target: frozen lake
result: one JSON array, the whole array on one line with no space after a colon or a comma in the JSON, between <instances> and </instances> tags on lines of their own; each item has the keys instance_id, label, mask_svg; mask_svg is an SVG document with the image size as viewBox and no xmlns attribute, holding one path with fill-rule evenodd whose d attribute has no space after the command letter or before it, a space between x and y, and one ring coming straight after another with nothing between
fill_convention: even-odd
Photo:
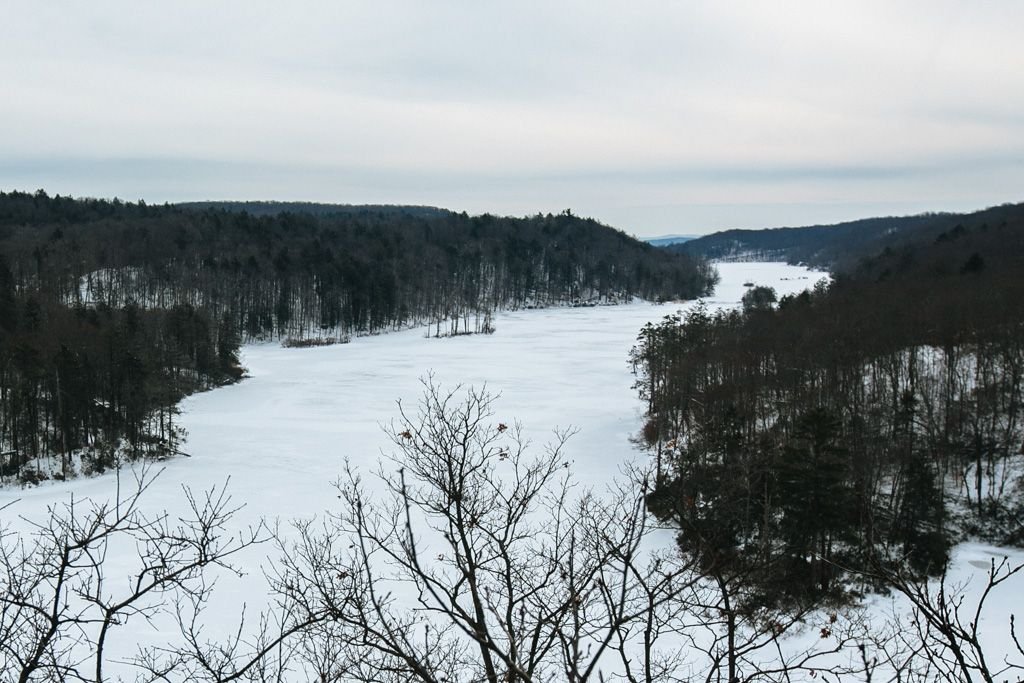
<instances>
[{"instance_id":1,"label":"frozen lake","mask_svg":"<svg viewBox=\"0 0 1024 683\"><path fill-rule=\"evenodd\" d=\"M144 499L147 510L183 510L183 485L199 491L228 481L234 501L245 506L237 519L240 525L263 519L307 517L321 514L338 503L333 484L346 457L365 471L373 469L387 441L379 426L397 416L396 400L413 407L421 392L420 380L430 374L440 386L483 385L499 396L496 415L503 422L519 421L535 444L548 441L554 428L571 426L579 430L566 447L579 482L598 489L615 477L624 463L646 457L629 442L642 424L643 404L637 397L627 356L642 326L690 305L637 303L623 306L507 312L495 317L496 334L436 339L426 338L424 329L354 339L350 344L304 349L286 349L276 344L246 345L241 358L250 375L241 383L194 396L183 402L180 420L189 433L184 449L194 457L171 459ZM722 282L707 303L711 308L737 305L748 282L775 287L780 296L813 286L824 275L784 264L737 263L719 265ZM18 500L1 514L16 529L26 524L15 515L39 519L48 507L66 500L68 495L108 497L114 487L111 475L27 489L0 491L0 506ZM225 576L217 591L227 625L243 599L258 608L264 601L265 588L259 571L240 579ZM160 635L138 622L139 630L115 633L114 648L129 653L137 642L160 642ZM984 557L987 550L980 547L959 562ZM265 558L257 553L244 561L254 568Z\"/></svg>"},{"instance_id":2,"label":"frozen lake","mask_svg":"<svg viewBox=\"0 0 1024 683\"><path fill-rule=\"evenodd\" d=\"M246 504L246 518L309 516L327 510L336 498L332 485L345 458L372 466L387 443L379 426L397 415L396 400L414 405L421 392L420 380L432 374L440 386L483 385L500 396L498 408L504 421L520 421L535 441L544 442L555 428L572 426L580 431L567 446L581 479L596 486L609 480L625 461L641 456L628 440L641 426L643 405L637 397L627 356L642 326L693 303L656 304L646 303L602 307L529 310L502 313L495 319L495 334L426 339L425 328L354 339L349 344L290 350L275 343L245 345L241 356L249 376L241 383L192 396L182 403L179 421L189 434L184 449L194 457L171 459L147 495L147 506L173 510L180 504L181 486L206 487L231 479L230 489L235 499ZM781 295L805 289L825 275L785 264L739 263L719 265L722 280L714 296L705 299L710 307L736 306L748 282L774 286ZM81 496L103 495L111 489L110 475L26 489L0 491L0 505L17 497L17 511L26 516L64 499L70 490Z\"/></svg>"},{"instance_id":3,"label":"frozen lake","mask_svg":"<svg viewBox=\"0 0 1024 683\"><path fill-rule=\"evenodd\" d=\"M553 428L573 426L580 431L570 442L568 451L584 481L597 485L616 472L621 463L638 456L628 440L640 427L643 405L637 398L627 357L643 324L678 310L682 305L641 303L620 306L529 310L504 313L496 318L496 334L427 339L423 329L356 339L345 345L305 349L286 349L274 344L247 346L242 359L252 377L237 385L192 397L184 403L182 421L189 432L188 447L195 460L174 462L174 469L198 469L205 462L216 462L218 475L231 474L235 492L260 491L260 514L290 516L317 513L334 498L328 483L337 476L342 458L371 463L385 444L379 424L396 416L396 399L412 406L421 392L419 380L431 373L440 385L484 385L501 396L497 406L504 422L520 421L536 441L545 441ZM823 275L782 264L722 264L722 282L709 306L736 306L749 281L773 285L781 294L804 289Z\"/></svg>"}]
</instances>

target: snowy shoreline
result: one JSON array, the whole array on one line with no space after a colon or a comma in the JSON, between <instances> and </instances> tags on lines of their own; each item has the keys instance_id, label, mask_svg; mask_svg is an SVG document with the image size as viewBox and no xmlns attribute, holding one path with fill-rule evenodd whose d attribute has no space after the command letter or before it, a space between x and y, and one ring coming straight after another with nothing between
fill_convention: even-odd
<instances>
[{"instance_id":1,"label":"snowy shoreline","mask_svg":"<svg viewBox=\"0 0 1024 683\"><path fill-rule=\"evenodd\" d=\"M642 424L644 406L637 397L627 356L642 325L695 304L672 302L664 304L635 303L610 306L503 311L495 318L496 334L424 339L422 328L354 339L349 344L299 349L268 343L244 346L242 360L250 375L240 383L191 396L182 403L180 422L187 432L186 449L194 458L173 458L159 465L164 470L141 501L148 512L184 513L183 486L198 491L226 483L235 503L244 505L235 521L239 528L265 520L319 517L336 506L336 492L331 484L339 475L346 458L368 475L388 443L380 427L397 415L396 400L411 406L421 393L420 379L430 374L440 386L473 385L501 395L496 405L503 422L520 422L536 448L549 441L554 428L577 428L566 449L581 487L603 491L629 462L647 457L630 443ZM52 506L63 504L71 493L77 498L108 499L114 491L113 473L33 488L0 490L3 523L16 533L23 533ZM775 287L781 296L802 291L827 275L779 263L718 263L722 280L714 295L703 300L712 309L737 305L748 283ZM213 612L225 616L211 626L210 637L229 633L242 603L254 610L263 607L267 589L258 567L267 560L265 548L256 548L239 560L252 569L243 577L221 576ZM1005 551L978 544L958 545L949 578L960 583L978 576L990 558ZM159 644L163 632L138 624L138 630L121 629L112 636L111 646L118 654L131 654L137 645ZM1006 635L1010 603L993 604L987 623L994 639ZM129 556L110 556L110 580L117 583L131 562ZM1018 578L1005 594L1024 593L1024 580ZM877 596L870 601L880 610L890 599Z\"/></svg>"}]
</instances>

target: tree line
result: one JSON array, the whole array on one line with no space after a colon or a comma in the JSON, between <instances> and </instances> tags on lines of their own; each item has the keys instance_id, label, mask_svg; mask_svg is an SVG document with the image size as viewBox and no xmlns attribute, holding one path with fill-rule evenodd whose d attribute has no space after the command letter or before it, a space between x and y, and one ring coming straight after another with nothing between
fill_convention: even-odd
<instances>
[{"instance_id":1,"label":"tree line","mask_svg":"<svg viewBox=\"0 0 1024 683\"><path fill-rule=\"evenodd\" d=\"M598 222L564 213L523 218L473 216L423 207L341 207L263 203L181 207L51 196L42 191L0 193L0 477L30 481L56 469L63 477L77 469L102 469L122 458L181 450L172 407L186 394L239 379L238 346L248 339L283 339L299 347L429 323L435 336L493 331L492 314L501 308L619 302L633 298L692 298L710 290L715 273L703 260L660 252Z\"/></svg>"},{"instance_id":2,"label":"tree line","mask_svg":"<svg viewBox=\"0 0 1024 683\"><path fill-rule=\"evenodd\" d=\"M900 249L931 241L966 225L987 225L995 227L1009 221L1019 221L1024 209L1024 204L1006 204L970 213L925 213L913 216L869 218L835 224L753 230L736 229L723 231L667 247L674 251L720 260L780 261L809 264L816 267L839 270L853 270L861 260L872 257L887 249Z\"/></svg>"},{"instance_id":3,"label":"tree line","mask_svg":"<svg viewBox=\"0 0 1024 683\"><path fill-rule=\"evenodd\" d=\"M695 553L726 595L755 604L797 604L843 599L860 589L944 572L951 545L967 536L1017 546L1024 541L1021 469L1024 456L1024 221L1018 211L996 224L986 212L922 240L883 250L811 291L775 301L774 292L751 289L741 310L712 313L701 306L643 328L632 356L649 416L641 437L657 459L658 478L648 499L653 511L679 529L679 544Z\"/></svg>"},{"instance_id":4,"label":"tree line","mask_svg":"<svg viewBox=\"0 0 1024 683\"><path fill-rule=\"evenodd\" d=\"M97 473L118 465L124 458L166 457L181 450L183 433L175 423L176 403L189 394L239 379L238 336L226 320L213 328L208 315L188 305L146 310L135 306L64 306L29 293L12 293L10 289L0 293L0 483L33 483L51 476L63 478L79 473ZM0 280L6 274L0 265Z\"/></svg>"},{"instance_id":5,"label":"tree line","mask_svg":"<svg viewBox=\"0 0 1024 683\"><path fill-rule=\"evenodd\" d=\"M11 193L0 196L1 246L15 278L66 304L77 302L164 308L185 303L210 312L217 319L228 312L244 338L259 338L295 335L372 333L438 319L451 326L498 308L624 300L633 296L649 299L693 298L709 291L715 273L702 259L669 255L593 220L563 214L515 218L447 212L426 215L420 208L370 211L339 210L334 214L289 212L254 215L246 211L213 208L201 210L49 197L44 194Z\"/></svg>"}]
</instances>

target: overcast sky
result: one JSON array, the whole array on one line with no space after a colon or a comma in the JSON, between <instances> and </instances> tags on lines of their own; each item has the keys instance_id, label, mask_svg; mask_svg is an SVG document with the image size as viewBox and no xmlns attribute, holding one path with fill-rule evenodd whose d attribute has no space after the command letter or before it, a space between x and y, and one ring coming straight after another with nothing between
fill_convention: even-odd
<instances>
[{"instance_id":1,"label":"overcast sky","mask_svg":"<svg viewBox=\"0 0 1024 683\"><path fill-rule=\"evenodd\" d=\"M0 188L159 202L204 199L264 199L427 204L468 211L519 215L571 209L641 236L834 221L871 215L969 209L1024 199L1024 1L814 2L469 1L173 2L0 2Z\"/></svg>"}]
</instances>

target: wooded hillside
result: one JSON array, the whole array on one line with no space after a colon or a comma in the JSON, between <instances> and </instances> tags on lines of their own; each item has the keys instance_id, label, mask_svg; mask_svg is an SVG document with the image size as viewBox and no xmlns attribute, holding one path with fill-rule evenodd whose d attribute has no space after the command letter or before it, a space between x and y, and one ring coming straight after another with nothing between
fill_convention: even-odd
<instances>
[{"instance_id":1,"label":"wooded hillside","mask_svg":"<svg viewBox=\"0 0 1024 683\"><path fill-rule=\"evenodd\" d=\"M237 347L245 339L292 339L295 343L333 341L428 323L437 336L493 331L491 314L502 308L620 302L632 298L693 298L710 290L714 271L699 259L659 251L595 221L566 214L515 218L467 215L419 207L357 207L331 212L267 211L258 216L237 207L200 209L54 197L40 193L0 193L0 464L0 477L32 480L55 468L70 476L77 458L84 458L80 469L101 469L122 457L173 453L180 444L173 422L173 405L186 394L239 378Z\"/></svg>"},{"instance_id":2,"label":"wooded hillside","mask_svg":"<svg viewBox=\"0 0 1024 683\"><path fill-rule=\"evenodd\" d=\"M709 573L755 587L756 600L799 600L834 595L850 589L849 579L883 575L892 568L929 575L944 569L950 545L968 536L1005 544L1024 544L1024 221L1018 206L956 218L949 229L936 234L919 227L919 239L886 249L852 269L836 273L833 284L778 301L752 289L742 311L713 314L701 307L644 329L634 352L641 394L647 400L650 416L642 437L659 459L659 480L649 500L653 510L679 527L681 547L700 556Z\"/></svg>"},{"instance_id":3,"label":"wooded hillside","mask_svg":"<svg viewBox=\"0 0 1024 683\"><path fill-rule=\"evenodd\" d=\"M671 250L719 260L735 260L786 261L835 270L849 270L863 259L877 255L887 249L911 248L933 241L941 234L971 226L979 228L983 226L996 227L1013 222L1019 222L1024 214L1024 204L1007 204L967 214L933 213L902 217L877 217L836 224L754 230L727 230L668 247Z\"/></svg>"},{"instance_id":4,"label":"wooded hillside","mask_svg":"<svg viewBox=\"0 0 1024 683\"><path fill-rule=\"evenodd\" d=\"M189 210L202 211L213 209L234 212L244 212L254 216L277 215L284 213L301 213L322 216L388 214L401 214L421 217L434 218L454 213L448 210L430 206L412 205L357 205L308 202L254 201L195 201L177 203L173 206Z\"/></svg>"}]
</instances>

